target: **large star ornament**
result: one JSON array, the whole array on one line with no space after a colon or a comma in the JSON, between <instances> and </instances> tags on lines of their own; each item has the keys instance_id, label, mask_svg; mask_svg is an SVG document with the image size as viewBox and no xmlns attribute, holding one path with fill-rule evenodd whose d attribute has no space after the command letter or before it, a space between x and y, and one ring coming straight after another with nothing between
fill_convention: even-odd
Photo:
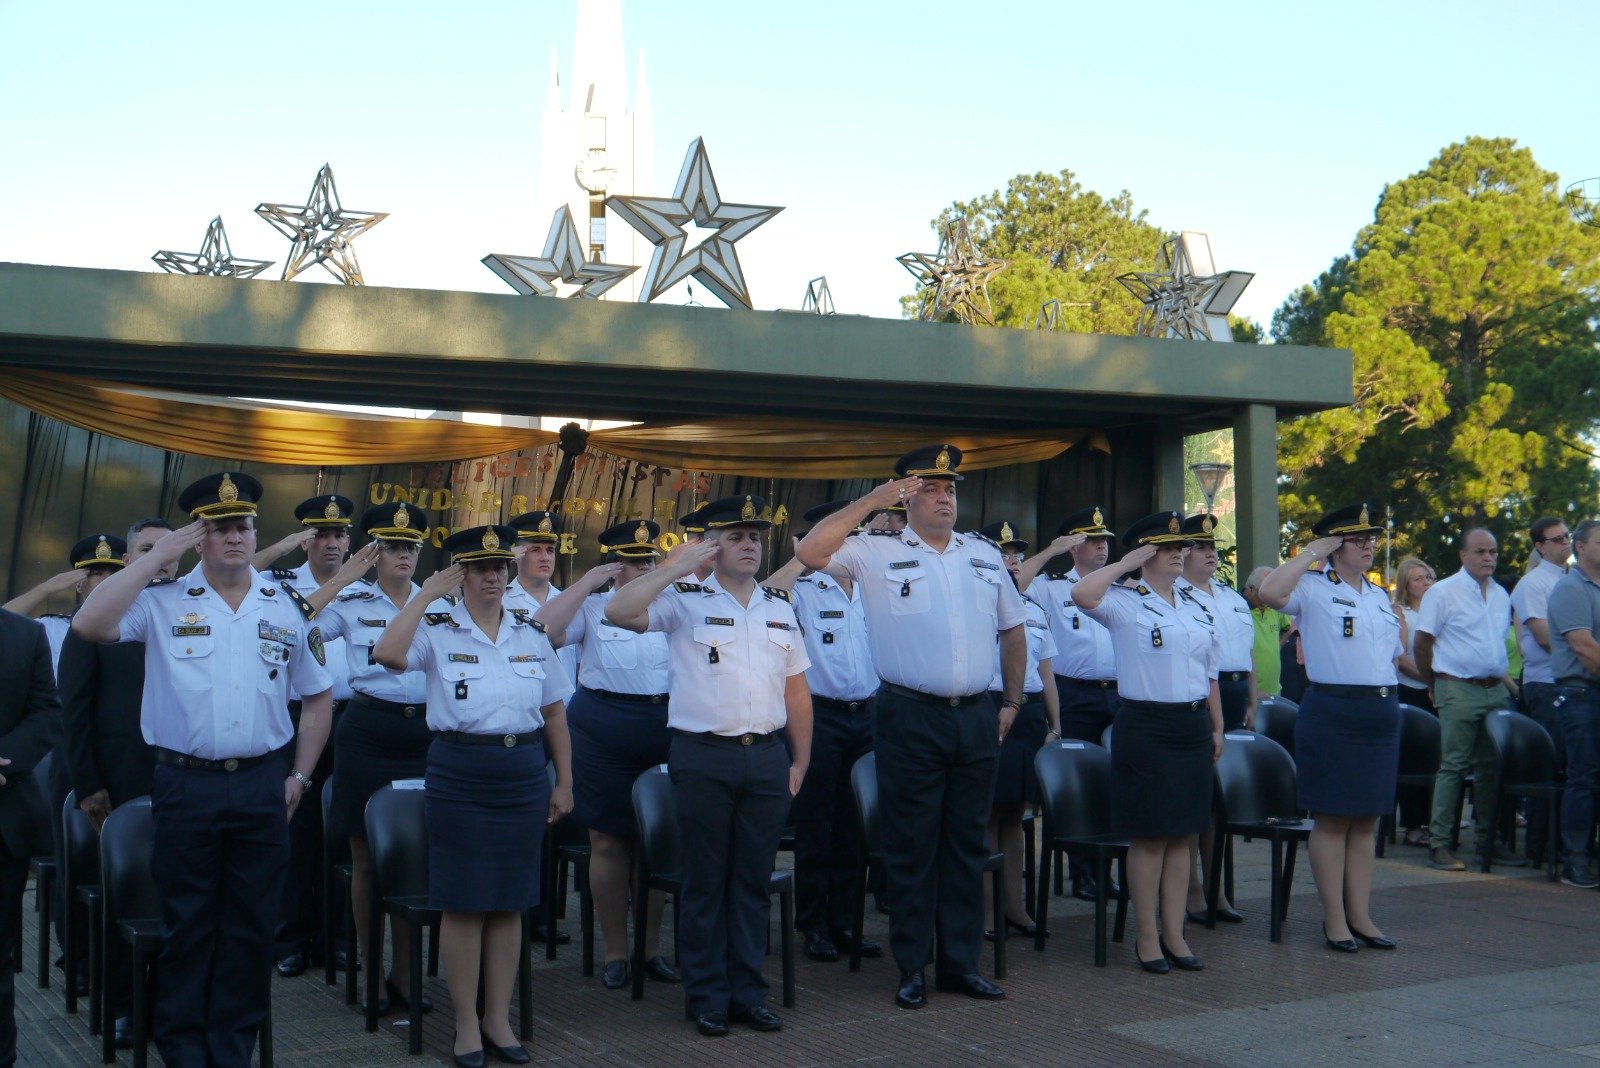
<instances>
[{"instance_id":1,"label":"large star ornament","mask_svg":"<svg viewBox=\"0 0 1600 1068\"><path fill-rule=\"evenodd\" d=\"M906 253L896 258L916 279L919 290L918 320L936 321L952 313L960 321L972 326L980 321L990 326L994 324L987 286L990 277L1009 266L1009 260L985 257L977 250L964 217L945 224L938 250L934 253Z\"/></svg>"},{"instance_id":2,"label":"large star ornament","mask_svg":"<svg viewBox=\"0 0 1600 1068\"><path fill-rule=\"evenodd\" d=\"M161 250L151 257L167 273L249 279L263 272L273 261L234 258L220 215L210 222L199 252L189 253Z\"/></svg>"},{"instance_id":3,"label":"large star ornament","mask_svg":"<svg viewBox=\"0 0 1600 1068\"><path fill-rule=\"evenodd\" d=\"M520 293L526 295L557 296L556 281L581 286L569 296L579 299L596 299L637 270L637 266L585 261L582 244L569 207L564 205L554 214L542 257L490 254L481 261Z\"/></svg>"},{"instance_id":4,"label":"large star ornament","mask_svg":"<svg viewBox=\"0 0 1600 1068\"><path fill-rule=\"evenodd\" d=\"M1253 277L1253 273L1237 271L1215 272L1207 235L1194 232L1185 232L1164 242L1158 255L1156 271L1124 273L1116 279L1143 304L1135 334L1148 337L1216 341L1233 341L1226 317Z\"/></svg>"},{"instance_id":5,"label":"large star ornament","mask_svg":"<svg viewBox=\"0 0 1600 1068\"><path fill-rule=\"evenodd\" d=\"M313 265L320 264L345 285L363 285L364 281L352 244L355 238L386 218L388 213L348 211L342 208L336 190L331 166L326 164L319 170L306 204L300 205L262 203L254 210L293 243L282 277L286 281Z\"/></svg>"},{"instance_id":6,"label":"large star ornament","mask_svg":"<svg viewBox=\"0 0 1600 1068\"><path fill-rule=\"evenodd\" d=\"M753 306L734 244L782 211L782 207L727 203L721 200L702 139L697 138L690 146L672 198L659 198L619 195L610 197L605 204L656 247L641 286L640 302L653 301L679 282L693 277L728 305ZM691 250L686 229L691 222L701 228L715 227L717 231Z\"/></svg>"}]
</instances>

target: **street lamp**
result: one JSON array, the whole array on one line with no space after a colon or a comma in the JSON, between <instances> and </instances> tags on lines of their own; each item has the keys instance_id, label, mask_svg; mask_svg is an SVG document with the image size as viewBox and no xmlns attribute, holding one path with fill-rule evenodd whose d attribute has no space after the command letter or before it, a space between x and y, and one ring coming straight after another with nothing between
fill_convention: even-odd
<instances>
[{"instance_id":1,"label":"street lamp","mask_svg":"<svg viewBox=\"0 0 1600 1068\"><path fill-rule=\"evenodd\" d=\"M1202 462L1190 465L1189 469L1198 482L1205 499L1207 513L1213 510L1215 499L1225 477L1231 470L1231 464Z\"/></svg>"}]
</instances>

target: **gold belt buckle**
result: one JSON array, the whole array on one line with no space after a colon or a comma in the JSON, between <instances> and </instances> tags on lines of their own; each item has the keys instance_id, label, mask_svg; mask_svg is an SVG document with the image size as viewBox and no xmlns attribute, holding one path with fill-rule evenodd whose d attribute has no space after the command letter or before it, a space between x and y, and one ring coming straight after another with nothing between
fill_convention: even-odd
<instances>
[{"instance_id":1,"label":"gold belt buckle","mask_svg":"<svg viewBox=\"0 0 1600 1068\"><path fill-rule=\"evenodd\" d=\"M232 772L237 771L240 762L234 758L229 758L223 762L223 767L225 771Z\"/></svg>"},{"instance_id":2,"label":"gold belt buckle","mask_svg":"<svg viewBox=\"0 0 1600 1068\"><path fill-rule=\"evenodd\" d=\"M742 735L740 741L742 745L749 746L753 744L754 738L754 734L747 733Z\"/></svg>"},{"instance_id":3,"label":"gold belt buckle","mask_svg":"<svg viewBox=\"0 0 1600 1068\"><path fill-rule=\"evenodd\" d=\"M515 747L517 740L515 735L511 734L504 735L504 743L505 747L510 748Z\"/></svg>"}]
</instances>

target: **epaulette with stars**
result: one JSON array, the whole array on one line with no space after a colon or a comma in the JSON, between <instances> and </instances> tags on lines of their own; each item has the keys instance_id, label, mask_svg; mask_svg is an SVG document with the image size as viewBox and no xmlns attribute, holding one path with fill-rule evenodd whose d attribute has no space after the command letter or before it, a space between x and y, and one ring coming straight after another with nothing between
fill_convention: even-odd
<instances>
[{"instance_id":1,"label":"epaulette with stars","mask_svg":"<svg viewBox=\"0 0 1600 1068\"><path fill-rule=\"evenodd\" d=\"M306 621L312 621L316 615L316 608L291 585L286 582L281 585L285 592ZM270 595L274 592L269 588L262 591Z\"/></svg>"},{"instance_id":2,"label":"epaulette with stars","mask_svg":"<svg viewBox=\"0 0 1600 1068\"><path fill-rule=\"evenodd\" d=\"M700 584L686 581L676 581L673 586L681 593L708 592L708 587Z\"/></svg>"},{"instance_id":3,"label":"epaulette with stars","mask_svg":"<svg viewBox=\"0 0 1600 1068\"><path fill-rule=\"evenodd\" d=\"M295 569L278 566L275 566L270 569L270 576L275 579L282 580L293 579L297 577Z\"/></svg>"},{"instance_id":4,"label":"epaulette with stars","mask_svg":"<svg viewBox=\"0 0 1600 1068\"><path fill-rule=\"evenodd\" d=\"M514 622L519 625L527 625L531 626L540 633L547 633L547 625L529 615L531 610L525 608L512 608L508 610L514 618Z\"/></svg>"},{"instance_id":5,"label":"epaulette with stars","mask_svg":"<svg viewBox=\"0 0 1600 1068\"><path fill-rule=\"evenodd\" d=\"M338 595L337 601L342 602L372 600L377 596L369 590L361 590Z\"/></svg>"},{"instance_id":6,"label":"epaulette with stars","mask_svg":"<svg viewBox=\"0 0 1600 1068\"><path fill-rule=\"evenodd\" d=\"M769 599L779 599L787 603L792 605L793 601L792 594L787 590L769 586L761 586L763 591Z\"/></svg>"},{"instance_id":7,"label":"epaulette with stars","mask_svg":"<svg viewBox=\"0 0 1600 1068\"><path fill-rule=\"evenodd\" d=\"M453 627L458 626L453 619L452 614L448 612L425 612L424 619L429 626L448 625Z\"/></svg>"}]
</instances>

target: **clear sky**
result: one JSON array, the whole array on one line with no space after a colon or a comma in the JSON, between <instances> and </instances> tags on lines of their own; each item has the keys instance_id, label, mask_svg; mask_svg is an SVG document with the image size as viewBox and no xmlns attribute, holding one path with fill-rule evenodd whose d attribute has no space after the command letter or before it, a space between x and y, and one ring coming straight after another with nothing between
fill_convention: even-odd
<instances>
[{"instance_id":1,"label":"clear sky","mask_svg":"<svg viewBox=\"0 0 1600 1068\"><path fill-rule=\"evenodd\" d=\"M839 311L893 317L910 280L893 256L935 246L929 222L944 205L998 188L1017 173L1071 169L1090 190L1129 190L1156 226L1209 232L1219 267L1257 272L1237 310L1265 324L1284 297L1348 248L1386 182L1419 170L1443 146L1470 134L1515 137L1565 183L1600 174L1593 71L1600 6L1592 3L1142 3L804 2L622 0L629 71L645 49L655 112L658 191L668 194L689 141L703 136L724 198L788 209L739 245L757 308L798 307L808 278L827 274ZM536 203L538 127L553 44L568 68L577 0L431 2L113 3L0 2L0 260L150 270L155 249L196 250L210 217L222 214L237 255L282 261L288 244L251 212L257 202L303 199L320 164L332 162L346 207L392 213L356 245L368 284L511 292L478 261L488 251L538 252L554 206Z\"/></svg>"}]
</instances>

